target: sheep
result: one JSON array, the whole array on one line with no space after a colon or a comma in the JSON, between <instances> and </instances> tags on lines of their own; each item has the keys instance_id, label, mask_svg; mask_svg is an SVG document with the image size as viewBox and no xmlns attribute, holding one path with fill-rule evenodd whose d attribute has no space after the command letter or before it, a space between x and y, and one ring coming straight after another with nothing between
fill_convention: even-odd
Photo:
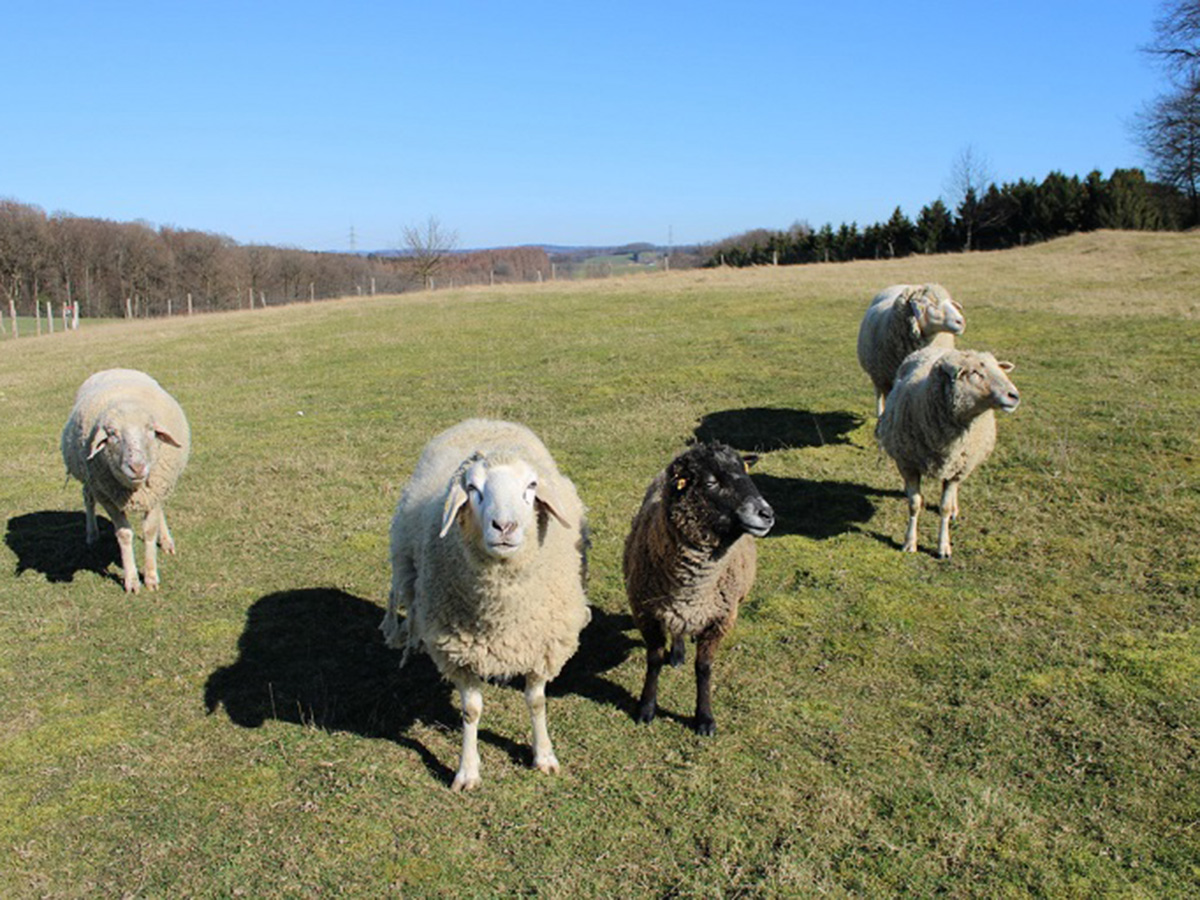
<instances>
[{"instance_id":1,"label":"sheep","mask_svg":"<svg viewBox=\"0 0 1200 900\"><path fill-rule=\"evenodd\" d=\"M882 415L887 397L895 381L897 368L910 353L928 345L935 345L949 349L954 346L954 336L962 334L965 328L965 320L961 305L939 284L912 285L898 284L889 287L876 295L863 317L858 335L857 352L860 365L872 380L875 390L877 416Z\"/></svg>"},{"instance_id":2,"label":"sheep","mask_svg":"<svg viewBox=\"0 0 1200 900\"><path fill-rule=\"evenodd\" d=\"M751 588L756 574L756 538L766 535L774 523L774 513L747 473L757 456L741 456L725 443L697 444L678 455L651 481L624 545L623 567L628 602L647 649L645 678L636 713L637 721L649 724L656 715L658 677L667 655L666 646L668 635L672 643L669 662L676 667L685 661L684 636L694 637L697 644L695 664L696 698L694 730L703 737L717 732L711 701L712 663L719 644L736 623L738 607Z\"/></svg>"},{"instance_id":3,"label":"sheep","mask_svg":"<svg viewBox=\"0 0 1200 900\"><path fill-rule=\"evenodd\" d=\"M526 427L510 422L470 419L448 429L428 442L397 505L390 532L392 579L387 612L380 626L390 647L403 648L402 667L413 649L423 649L461 697L463 730L460 763L451 787L455 791L476 789L481 782L477 735L483 704L482 681L525 675L524 696L532 719L532 766L545 773L558 773L559 765L547 730L545 688L579 647L579 635L591 617L584 590L588 541L585 511L572 482L561 473L544 444ZM401 607L408 612L402 625L397 617Z\"/></svg>"},{"instance_id":4,"label":"sheep","mask_svg":"<svg viewBox=\"0 0 1200 900\"><path fill-rule=\"evenodd\" d=\"M923 504L920 488L922 475L940 480L942 487L937 555L943 559L951 557L950 522L958 518L958 485L991 454L995 443L996 428L993 410L1014 411L1020 402L1019 392L1007 374L1014 368L1011 362L999 362L989 352L928 347L909 355L901 366L887 405L876 427L876 437L883 450L895 461L903 480L909 508L909 521L902 551L917 551L917 520Z\"/></svg>"},{"instance_id":5,"label":"sheep","mask_svg":"<svg viewBox=\"0 0 1200 900\"><path fill-rule=\"evenodd\" d=\"M61 452L69 476L81 481L86 520L86 541L91 546L100 537L94 508L98 500L114 524L123 568L124 591L138 593L139 579L134 554L130 513L143 512L143 536L145 548L145 586L152 591L160 587L157 548L174 555L176 548L165 517L164 504L189 460L191 443L190 428L181 406L150 375L132 369L110 369L93 374L81 384L61 436Z\"/></svg>"}]
</instances>

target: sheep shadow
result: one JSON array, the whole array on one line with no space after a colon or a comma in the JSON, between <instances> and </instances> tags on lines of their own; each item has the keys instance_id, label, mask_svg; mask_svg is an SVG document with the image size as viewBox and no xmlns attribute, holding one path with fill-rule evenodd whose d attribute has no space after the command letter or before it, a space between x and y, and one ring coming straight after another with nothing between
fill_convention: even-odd
<instances>
[{"instance_id":1,"label":"sheep shadow","mask_svg":"<svg viewBox=\"0 0 1200 900\"><path fill-rule=\"evenodd\" d=\"M17 558L15 574L19 576L29 570L39 572L51 583L70 583L78 572L89 572L120 582L120 578L115 573L108 571L110 566L119 565L120 557L113 526L106 518L97 517L100 539L90 546L86 543L86 517L82 511L40 511L12 517L7 522L5 542Z\"/></svg>"},{"instance_id":2,"label":"sheep shadow","mask_svg":"<svg viewBox=\"0 0 1200 900\"><path fill-rule=\"evenodd\" d=\"M752 477L761 493L775 511L776 522L769 536L796 535L823 540L854 530L871 519L877 510L876 500L880 498L904 498L903 491L882 489L845 481L817 481L755 473Z\"/></svg>"},{"instance_id":3,"label":"sheep shadow","mask_svg":"<svg viewBox=\"0 0 1200 900\"><path fill-rule=\"evenodd\" d=\"M256 728L271 720L391 741L418 754L429 773L448 784L455 771L407 732L419 721L457 731L461 719L451 688L424 653L413 653L402 670L399 666L401 652L387 647L378 628L384 610L377 604L333 588L309 588L271 593L254 602L248 610L236 661L211 673L204 688L204 704L210 715L222 706L231 722L243 728ZM581 636L581 648L550 686L551 695L577 694L602 703L621 703L626 693L597 675L622 663L634 643L622 632L633 620L594 609L592 621ZM520 742L481 727L478 738L504 751L517 765L528 765L530 750L522 732Z\"/></svg>"},{"instance_id":4,"label":"sheep shadow","mask_svg":"<svg viewBox=\"0 0 1200 900\"><path fill-rule=\"evenodd\" d=\"M374 603L333 588L310 588L271 593L254 602L247 612L236 661L211 673L205 685L204 702L209 715L222 706L232 723L245 728L259 728L267 719L354 734L370 739L388 739L416 752L432 774L449 782L455 774L422 745L404 734L417 721L457 727L460 715L450 701L451 689L425 655L414 654L403 669L399 669L400 652L387 647L378 628L384 611Z\"/></svg>"},{"instance_id":5,"label":"sheep shadow","mask_svg":"<svg viewBox=\"0 0 1200 900\"><path fill-rule=\"evenodd\" d=\"M819 412L804 410L769 408L747 408L709 413L702 417L694 430L695 439L700 442L720 441L742 452L764 452L836 444L850 444L849 434L861 426L865 420L862 416L843 411Z\"/></svg>"}]
</instances>

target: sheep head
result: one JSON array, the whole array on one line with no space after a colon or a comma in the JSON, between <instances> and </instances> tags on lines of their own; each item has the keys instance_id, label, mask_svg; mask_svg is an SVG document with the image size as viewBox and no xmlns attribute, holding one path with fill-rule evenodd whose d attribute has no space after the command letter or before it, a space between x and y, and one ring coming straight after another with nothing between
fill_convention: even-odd
<instances>
[{"instance_id":1,"label":"sheep head","mask_svg":"<svg viewBox=\"0 0 1200 900\"><path fill-rule=\"evenodd\" d=\"M690 541L699 545L730 543L745 533L760 537L768 533L774 523L774 513L749 476L749 468L758 458L753 455L742 456L724 443L697 444L677 457L669 464L664 485L669 521Z\"/></svg>"},{"instance_id":2,"label":"sheep head","mask_svg":"<svg viewBox=\"0 0 1200 900\"><path fill-rule=\"evenodd\" d=\"M457 521L468 540L489 557L502 560L516 556L528 542L530 533L538 534L540 514L552 516L565 527L572 527L560 511L552 489L529 463L515 456L490 458L476 453L462 465L451 481L444 506L442 526L438 537L444 538Z\"/></svg>"},{"instance_id":3,"label":"sheep head","mask_svg":"<svg viewBox=\"0 0 1200 900\"><path fill-rule=\"evenodd\" d=\"M993 408L1012 413L1020 403L1020 393L1007 374L1015 368L1011 362L997 360L991 353L984 351L955 351L946 354L938 364L950 399L952 409L963 418L971 418Z\"/></svg>"},{"instance_id":4,"label":"sheep head","mask_svg":"<svg viewBox=\"0 0 1200 900\"><path fill-rule=\"evenodd\" d=\"M910 312L921 334L928 338L940 332L946 332L956 336L962 334L965 329L965 319L962 306L951 298L949 294L941 285L928 284L909 298Z\"/></svg>"},{"instance_id":5,"label":"sheep head","mask_svg":"<svg viewBox=\"0 0 1200 900\"><path fill-rule=\"evenodd\" d=\"M98 420L91 437L88 462L99 456L112 474L124 487L135 490L147 481L157 461L160 442L178 448L182 445L166 428L160 425L148 410L128 404L117 404L108 408Z\"/></svg>"}]
</instances>

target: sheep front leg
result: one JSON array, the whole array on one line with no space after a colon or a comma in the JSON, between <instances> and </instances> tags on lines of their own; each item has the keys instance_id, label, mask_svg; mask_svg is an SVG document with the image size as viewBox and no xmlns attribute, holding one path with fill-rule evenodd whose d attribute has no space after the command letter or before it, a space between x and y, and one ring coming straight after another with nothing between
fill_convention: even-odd
<instances>
[{"instance_id":1,"label":"sheep front leg","mask_svg":"<svg viewBox=\"0 0 1200 900\"><path fill-rule=\"evenodd\" d=\"M160 527L158 534L158 542L164 552L171 555L175 555L176 551L176 546L168 527L164 507L158 506Z\"/></svg>"},{"instance_id":2,"label":"sheep front leg","mask_svg":"<svg viewBox=\"0 0 1200 900\"><path fill-rule=\"evenodd\" d=\"M958 481L951 480L943 482L943 487L940 504L940 518L938 544L938 557L945 559L951 556L950 523L957 519L959 511L957 496L958 496Z\"/></svg>"},{"instance_id":3,"label":"sheep front leg","mask_svg":"<svg viewBox=\"0 0 1200 900\"><path fill-rule=\"evenodd\" d=\"M157 565L157 552L160 533L163 523L161 506L152 509L146 513L143 523L144 561L144 579L147 590L156 591L160 583Z\"/></svg>"},{"instance_id":4,"label":"sheep front leg","mask_svg":"<svg viewBox=\"0 0 1200 900\"><path fill-rule=\"evenodd\" d=\"M876 414L877 418L881 418L885 408L885 393L877 387L875 388Z\"/></svg>"},{"instance_id":5,"label":"sheep front leg","mask_svg":"<svg viewBox=\"0 0 1200 900\"><path fill-rule=\"evenodd\" d=\"M471 673L462 673L454 678L454 682L459 691L461 700L463 737L459 768L451 786L452 791L472 790L480 786L480 759L478 749L478 727L483 707L482 682Z\"/></svg>"},{"instance_id":6,"label":"sheep front leg","mask_svg":"<svg viewBox=\"0 0 1200 900\"><path fill-rule=\"evenodd\" d=\"M657 690L659 674L666 659L666 636L661 624L656 619L639 623L647 648L645 677L637 712L637 722L650 723L655 717L657 705Z\"/></svg>"},{"instance_id":7,"label":"sheep front leg","mask_svg":"<svg viewBox=\"0 0 1200 900\"><path fill-rule=\"evenodd\" d=\"M108 502L104 502L105 508L115 528L116 538L119 546L123 573L123 584L126 592L138 593L140 587L139 576L134 554L134 541L133 530L125 513Z\"/></svg>"},{"instance_id":8,"label":"sheep front leg","mask_svg":"<svg viewBox=\"0 0 1200 900\"><path fill-rule=\"evenodd\" d=\"M720 633L705 633L698 636L695 661L696 699L694 727L697 734L703 736L713 736L716 732L716 725L712 710L711 689L712 666L721 638Z\"/></svg>"},{"instance_id":9,"label":"sheep front leg","mask_svg":"<svg viewBox=\"0 0 1200 900\"><path fill-rule=\"evenodd\" d=\"M526 676L524 695L531 716L532 734L533 767L546 774L558 774L559 764L553 749L547 726L545 688L548 681L544 678L531 674Z\"/></svg>"},{"instance_id":10,"label":"sheep front leg","mask_svg":"<svg viewBox=\"0 0 1200 900\"><path fill-rule=\"evenodd\" d=\"M902 471L905 493L908 500L909 519L902 551L916 553L917 546L918 519L923 506L923 501L920 491L921 478L919 473L906 472Z\"/></svg>"},{"instance_id":11,"label":"sheep front leg","mask_svg":"<svg viewBox=\"0 0 1200 900\"><path fill-rule=\"evenodd\" d=\"M86 526L86 542L89 546L95 544L99 538L99 531L95 511L95 498L89 487L85 484L82 489Z\"/></svg>"}]
</instances>

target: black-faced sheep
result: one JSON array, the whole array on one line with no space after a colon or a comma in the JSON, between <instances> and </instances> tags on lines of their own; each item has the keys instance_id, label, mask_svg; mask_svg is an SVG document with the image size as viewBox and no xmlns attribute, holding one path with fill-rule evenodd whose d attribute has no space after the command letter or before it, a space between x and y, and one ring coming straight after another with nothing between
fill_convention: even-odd
<instances>
[{"instance_id":1,"label":"black-faced sheep","mask_svg":"<svg viewBox=\"0 0 1200 900\"><path fill-rule=\"evenodd\" d=\"M477 735L482 708L482 681L523 675L533 731L533 766L546 773L557 772L559 765L547 730L545 688L578 648L579 635L591 617L583 586L587 545L585 511L572 482L561 473L543 443L525 426L499 421L467 420L429 441L398 503L391 527L392 582L388 610L381 626L389 646L405 648L404 661L412 649L423 649L459 692L462 705L463 737L460 764L451 788L470 791L481 783ZM396 615L401 607L408 612L402 625Z\"/></svg>"},{"instance_id":2,"label":"black-faced sheep","mask_svg":"<svg viewBox=\"0 0 1200 900\"><path fill-rule=\"evenodd\" d=\"M756 536L764 536L774 524L774 512L748 476L748 467L755 457L743 457L725 444L698 444L679 455L652 480L624 545L624 572L627 594L634 618L647 644L646 675L637 711L638 721L650 722L656 714L658 677L667 655L666 646L670 636L672 666L684 662L684 637L694 637L697 644L695 665L696 697L694 727L699 735L713 735L716 729L711 702L712 663L719 644L735 624L739 604L751 589L756 573Z\"/></svg>"},{"instance_id":3,"label":"black-faced sheep","mask_svg":"<svg viewBox=\"0 0 1200 900\"><path fill-rule=\"evenodd\" d=\"M1008 362L999 362L988 352L930 347L909 355L897 373L897 380L876 429L876 437L884 451L894 460L904 481L910 516L902 550L909 552L917 551L917 522L923 503L920 488L922 475L941 481L941 489L938 555L943 558L951 556L950 521L958 517L958 485L991 454L995 443L995 409L1013 412L1020 402L1019 393L1007 374L1014 367Z\"/></svg>"},{"instance_id":4,"label":"black-faced sheep","mask_svg":"<svg viewBox=\"0 0 1200 900\"><path fill-rule=\"evenodd\" d=\"M174 554L175 544L169 530L163 505L185 466L190 453L190 427L181 407L151 376L137 370L113 369L93 374L81 385L61 437L61 451L68 473L83 484L87 544L95 543L99 536L95 513L95 502L100 502L113 522L120 551L126 592L138 592L139 585L129 513L144 512L145 585L154 591L160 583L157 561L157 547Z\"/></svg>"},{"instance_id":5,"label":"black-faced sheep","mask_svg":"<svg viewBox=\"0 0 1200 900\"><path fill-rule=\"evenodd\" d=\"M954 336L964 333L965 321L961 305L952 299L947 291L939 284L910 285L892 285L876 295L863 317L858 335L857 352L860 364L872 380L875 389L877 417L883 413L886 399L894 384L898 367L910 353L929 345L951 349L954 345Z\"/></svg>"}]
</instances>

